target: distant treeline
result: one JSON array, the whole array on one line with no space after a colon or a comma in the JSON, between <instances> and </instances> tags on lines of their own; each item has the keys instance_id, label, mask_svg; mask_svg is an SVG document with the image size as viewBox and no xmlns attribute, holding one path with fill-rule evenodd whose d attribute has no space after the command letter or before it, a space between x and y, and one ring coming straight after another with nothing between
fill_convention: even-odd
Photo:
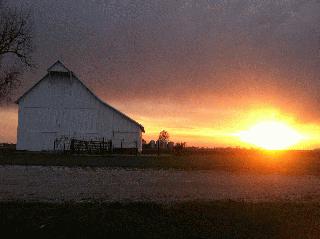
<instances>
[{"instance_id":1,"label":"distant treeline","mask_svg":"<svg viewBox=\"0 0 320 239\"><path fill-rule=\"evenodd\" d=\"M306 150L298 150L294 149L284 150L273 150L273 151L261 149L253 148L228 147L215 147L211 148L207 147L192 147L194 146L187 147L181 146L177 143L178 147L168 148L159 148L161 149L147 147L143 147L142 154L156 154L159 150L161 154L170 154L187 155L185 156L192 155L217 155L244 156L249 155L254 156L264 154L274 154L281 155L288 154L293 155L300 154L304 154L304 155L309 153L314 154L320 154L320 149Z\"/></svg>"}]
</instances>

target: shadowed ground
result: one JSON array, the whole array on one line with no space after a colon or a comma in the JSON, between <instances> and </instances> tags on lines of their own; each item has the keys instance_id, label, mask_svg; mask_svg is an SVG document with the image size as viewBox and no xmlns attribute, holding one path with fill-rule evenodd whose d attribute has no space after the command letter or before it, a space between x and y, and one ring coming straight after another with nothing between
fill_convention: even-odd
<instances>
[{"instance_id":1,"label":"shadowed ground","mask_svg":"<svg viewBox=\"0 0 320 239\"><path fill-rule=\"evenodd\" d=\"M117 203L109 204L89 203L67 204L23 203L0 203L0 224L1 234L8 238L111 238L208 238L277 238L281 239L294 238L320 238L320 209L319 204L271 203L248 203L227 201L229 202L191 202L170 204L136 203L123 204Z\"/></svg>"}]
</instances>

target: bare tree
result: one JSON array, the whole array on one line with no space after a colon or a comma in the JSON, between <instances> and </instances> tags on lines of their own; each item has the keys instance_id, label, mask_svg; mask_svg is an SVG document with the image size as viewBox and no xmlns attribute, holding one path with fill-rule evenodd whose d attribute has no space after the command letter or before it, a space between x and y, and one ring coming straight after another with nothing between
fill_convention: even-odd
<instances>
[{"instance_id":1,"label":"bare tree","mask_svg":"<svg viewBox=\"0 0 320 239\"><path fill-rule=\"evenodd\" d=\"M0 103L7 99L8 99L12 91L13 90L20 85L20 81L19 77L23 67L29 68L33 66L31 59L32 47L32 34L31 30L32 24L30 14L16 8L11 8L6 5L0 0Z\"/></svg>"}]
</instances>

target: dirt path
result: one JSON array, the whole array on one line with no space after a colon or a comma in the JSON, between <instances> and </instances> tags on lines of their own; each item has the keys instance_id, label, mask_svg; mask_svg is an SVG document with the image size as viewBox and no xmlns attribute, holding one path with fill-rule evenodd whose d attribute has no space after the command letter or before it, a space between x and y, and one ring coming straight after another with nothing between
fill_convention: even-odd
<instances>
[{"instance_id":1,"label":"dirt path","mask_svg":"<svg viewBox=\"0 0 320 239\"><path fill-rule=\"evenodd\" d=\"M162 201L166 202L173 201L196 200L222 200L271 201L285 200L300 201L320 201L320 177L311 176L260 175L219 171L187 171L165 170L137 170L94 168L77 168L30 166L0 166L0 201L15 200L38 201L77 201L88 200L111 201Z\"/></svg>"}]
</instances>

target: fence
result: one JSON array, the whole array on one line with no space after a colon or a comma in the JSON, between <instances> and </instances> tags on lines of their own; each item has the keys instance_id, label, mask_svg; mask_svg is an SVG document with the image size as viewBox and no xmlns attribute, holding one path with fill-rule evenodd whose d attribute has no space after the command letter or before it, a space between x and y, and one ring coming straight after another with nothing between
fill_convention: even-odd
<instances>
[{"instance_id":1,"label":"fence","mask_svg":"<svg viewBox=\"0 0 320 239\"><path fill-rule=\"evenodd\" d=\"M81 153L82 152L89 152L87 153L96 152L102 153L105 152L112 152L112 142L111 140L107 141L101 140L103 141L92 141L94 140L87 141L83 140L71 139L70 144L70 151L73 152Z\"/></svg>"},{"instance_id":2,"label":"fence","mask_svg":"<svg viewBox=\"0 0 320 239\"><path fill-rule=\"evenodd\" d=\"M61 137L54 140L54 151L69 151L72 153L115 153L138 154L138 145L137 141L131 142L126 142L122 141L117 143L117 145L113 144L112 140L105 140L104 138L100 139L94 139L90 140L70 138L66 137Z\"/></svg>"}]
</instances>

